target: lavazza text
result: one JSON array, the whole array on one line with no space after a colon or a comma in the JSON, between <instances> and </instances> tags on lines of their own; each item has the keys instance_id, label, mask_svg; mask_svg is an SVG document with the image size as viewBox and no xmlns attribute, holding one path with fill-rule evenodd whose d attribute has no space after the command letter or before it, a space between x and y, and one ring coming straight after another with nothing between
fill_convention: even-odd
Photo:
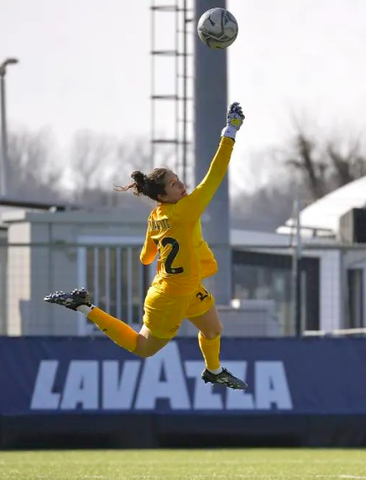
<instances>
[{"instance_id":1,"label":"lavazza text","mask_svg":"<svg viewBox=\"0 0 366 480\"><path fill-rule=\"evenodd\" d=\"M290 411L294 409L283 361L256 361L252 366L245 361L222 361L226 367L241 378L247 378L247 372L250 367L253 373L253 380L248 392L235 391L230 389L220 389L205 385L201 378L202 361L182 360L176 342L173 341L155 356L144 361L132 359L121 362L116 360L69 360L67 365L61 365L61 361L50 359L40 361L31 398L30 410L86 411L95 410L106 411L155 411L180 411L220 410L225 411L250 411L263 410ZM66 372L60 379L60 370Z\"/></svg>"}]
</instances>

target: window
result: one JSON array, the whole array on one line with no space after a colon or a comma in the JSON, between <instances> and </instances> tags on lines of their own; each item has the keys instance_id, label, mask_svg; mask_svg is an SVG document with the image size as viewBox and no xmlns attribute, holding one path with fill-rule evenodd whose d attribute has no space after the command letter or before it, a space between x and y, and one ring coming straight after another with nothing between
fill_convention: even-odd
<instances>
[{"instance_id":1,"label":"window","mask_svg":"<svg viewBox=\"0 0 366 480\"><path fill-rule=\"evenodd\" d=\"M79 247L79 268L84 279L83 283L90 292L93 304L115 317L133 326L141 325L143 314L143 305L149 281L149 267L143 266L139 260L141 246L111 246L93 246ZM95 327L92 331L99 331ZM85 329L81 330L85 334Z\"/></svg>"},{"instance_id":2,"label":"window","mask_svg":"<svg viewBox=\"0 0 366 480\"><path fill-rule=\"evenodd\" d=\"M244 251L233 251L233 298L246 299L259 299L274 300L276 304L276 312L284 335L295 335L294 310L293 279L292 272L292 259L291 255L274 254ZM319 259L303 257L300 261L301 283L301 311L303 329L314 330L319 328Z\"/></svg>"},{"instance_id":3,"label":"window","mask_svg":"<svg viewBox=\"0 0 366 480\"><path fill-rule=\"evenodd\" d=\"M363 307L364 309L363 300L363 291L364 287L363 282L363 269L349 269L348 272L348 315L347 328L363 328Z\"/></svg>"}]
</instances>

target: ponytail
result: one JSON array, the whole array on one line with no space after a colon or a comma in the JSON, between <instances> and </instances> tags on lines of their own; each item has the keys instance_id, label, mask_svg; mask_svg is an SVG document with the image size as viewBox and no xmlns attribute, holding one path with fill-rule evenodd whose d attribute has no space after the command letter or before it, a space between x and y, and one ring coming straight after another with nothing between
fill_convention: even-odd
<instances>
[{"instance_id":1,"label":"ponytail","mask_svg":"<svg viewBox=\"0 0 366 480\"><path fill-rule=\"evenodd\" d=\"M133 194L137 196L144 195L144 190L146 187L147 180L147 176L140 171L135 171L131 174L131 178L135 181L134 182L128 185L123 187L121 186L114 185L114 190L118 192L122 192L127 191L131 189L134 189Z\"/></svg>"},{"instance_id":2,"label":"ponytail","mask_svg":"<svg viewBox=\"0 0 366 480\"><path fill-rule=\"evenodd\" d=\"M168 170L167 168L155 168L149 175L145 175L140 171L135 171L130 175L134 182L124 187L120 186L114 185L114 190L118 192L124 192L132 189L134 195L139 196L143 195L148 197L154 200L158 201L158 195L166 195L165 186L165 176Z\"/></svg>"}]
</instances>

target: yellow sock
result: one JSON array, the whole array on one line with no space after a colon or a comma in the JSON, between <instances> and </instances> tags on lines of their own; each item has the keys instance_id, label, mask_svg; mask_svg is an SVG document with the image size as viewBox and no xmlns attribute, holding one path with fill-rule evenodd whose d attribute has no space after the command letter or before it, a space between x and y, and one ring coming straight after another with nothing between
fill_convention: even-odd
<instances>
[{"instance_id":1,"label":"yellow sock","mask_svg":"<svg viewBox=\"0 0 366 480\"><path fill-rule=\"evenodd\" d=\"M94 307L87 317L94 323L109 337L117 344L131 352L132 352L136 349L138 333L125 323L122 321L108 314L97 307Z\"/></svg>"},{"instance_id":2,"label":"yellow sock","mask_svg":"<svg viewBox=\"0 0 366 480\"><path fill-rule=\"evenodd\" d=\"M220 362L219 358L220 352L220 335L212 339L208 339L199 331L198 337L199 345L206 364L206 368L210 370L215 370L220 368Z\"/></svg>"}]
</instances>

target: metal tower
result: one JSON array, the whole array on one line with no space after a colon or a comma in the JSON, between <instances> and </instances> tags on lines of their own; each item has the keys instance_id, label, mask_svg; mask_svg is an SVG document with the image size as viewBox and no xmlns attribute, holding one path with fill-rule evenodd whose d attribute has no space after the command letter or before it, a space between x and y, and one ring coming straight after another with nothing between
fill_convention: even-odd
<instances>
[{"instance_id":1,"label":"metal tower","mask_svg":"<svg viewBox=\"0 0 366 480\"><path fill-rule=\"evenodd\" d=\"M189 25L192 20L192 8L188 8L188 0L169 0L170 4L162 4L164 0L160 0L158 5L152 0L151 9L151 150L151 167L169 165L186 183L189 174L188 167L188 160L192 150L192 113L191 102L193 94L192 79L190 56L192 58L193 40L189 42Z\"/></svg>"}]
</instances>

